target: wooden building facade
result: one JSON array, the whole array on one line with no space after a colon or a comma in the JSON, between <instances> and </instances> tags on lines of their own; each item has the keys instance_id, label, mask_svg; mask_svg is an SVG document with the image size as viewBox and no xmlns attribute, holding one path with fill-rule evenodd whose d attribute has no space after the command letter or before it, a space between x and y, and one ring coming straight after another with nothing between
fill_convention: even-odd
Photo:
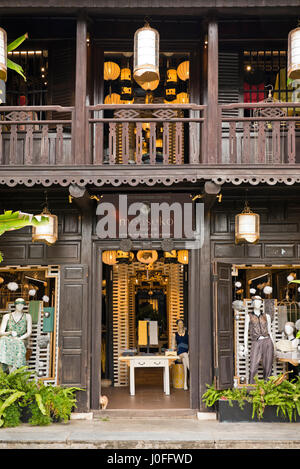
<instances>
[{"instance_id":1,"label":"wooden building facade","mask_svg":"<svg viewBox=\"0 0 300 469\"><path fill-rule=\"evenodd\" d=\"M0 247L4 260L0 267L14 269L54 266L60 270L57 291L60 312L57 327L57 383L79 386L86 390L79 395L81 410L98 409L101 391L102 283L108 281L101 261L103 251L122 249L124 238L98 239L96 211L102 198L125 194L137 201L169 201L183 196L203 206L203 246L199 249L191 249L186 269L185 302L190 344L190 409L207 411L201 399L207 384L216 380L219 387L231 387L236 373L235 328L232 312L233 287L232 272L237 269L255 268L288 270L300 264L299 189L300 178L299 92L287 83L287 38L289 31L295 27L300 11L299 2L275 0L265 2L240 0L236 2L172 1L150 2L87 0L83 9L77 0L56 1L20 0L12 7L8 1L1 0L1 24L11 40L28 31L29 37L12 57L23 65L29 76L25 84L9 72L6 88L6 102L0 106L0 208L33 213L40 213L46 192L50 210L59 217L59 237L55 244L32 243L30 228L1 235ZM118 90L104 78L104 63L109 60L132 60L134 32L144 24L145 15L160 34L161 63L189 60L189 86L180 90L188 94L188 102L177 102L176 106L156 95L151 103L144 104L144 94L137 94L134 102L105 104L105 98ZM235 244L234 216L242 211L246 195L252 209L261 215L261 235L257 244ZM130 250L153 249L164 252L163 238L155 239L130 239ZM176 250L186 249L186 239L173 238L171 247ZM144 124L148 126L148 148L143 152ZM26 97L21 110L20 96Z\"/></svg>"}]
</instances>

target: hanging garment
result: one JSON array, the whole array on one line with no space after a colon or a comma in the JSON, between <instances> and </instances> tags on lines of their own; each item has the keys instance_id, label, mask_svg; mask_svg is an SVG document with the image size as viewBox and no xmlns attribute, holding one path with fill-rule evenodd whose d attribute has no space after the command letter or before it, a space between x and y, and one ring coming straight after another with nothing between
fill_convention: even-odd
<instances>
[{"instance_id":1,"label":"hanging garment","mask_svg":"<svg viewBox=\"0 0 300 469\"><path fill-rule=\"evenodd\" d=\"M263 370L263 378L266 379L271 376L272 372L272 367L274 355L274 347L271 338L265 338L263 339L254 341L251 346L250 359L250 371L249 384L254 384L255 382L254 378L257 374L260 362L262 362Z\"/></svg>"},{"instance_id":2,"label":"hanging garment","mask_svg":"<svg viewBox=\"0 0 300 469\"><path fill-rule=\"evenodd\" d=\"M177 354L180 355L180 354L188 352L189 345L188 344L188 333L185 329L185 333L183 336L179 335L176 331L175 336L177 348Z\"/></svg>"},{"instance_id":3,"label":"hanging garment","mask_svg":"<svg viewBox=\"0 0 300 469\"><path fill-rule=\"evenodd\" d=\"M43 318L43 332L49 333L54 331L54 307L44 307L43 309L44 313ZM45 313L49 313L49 316L47 317L46 318Z\"/></svg>"},{"instance_id":4,"label":"hanging garment","mask_svg":"<svg viewBox=\"0 0 300 469\"><path fill-rule=\"evenodd\" d=\"M264 313L267 314L271 317L271 320L273 323L275 311L275 306L276 300L274 299L264 299Z\"/></svg>"},{"instance_id":5,"label":"hanging garment","mask_svg":"<svg viewBox=\"0 0 300 469\"><path fill-rule=\"evenodd\" d=\"M26 348L23 342L25 341L18 339L27 332L27 323L26 316L24 312L19 321L16 322L13 317L12 313L11 313L7 324L6 331L13 331L17 333L17 337L9 336L4 336L0 338L0 363L10 366L15 370L21 367L26 365Z\"/></svg>"},{"instance_id":6,"label":"hanging garment","mask_svg":"<svg viewBox=\"0 0 300 469\"><path fill-rule=\"evenodd\" d=\"M149 344L152 345L158 345L158 326L157 321L150 321L149 324Z\"/></svg>"},{"instance_id":7,"label":"hanging garment","mask_svg":"<svg viewBox=\"0 0 300 469\"><path fill-rule=\"evenodd\" d=\"M148 344L148 340L147 327L148 321L138 321L138 344L141 346L146 345Z\"/></svg>"},{"instance_id":8,"label":"hanging garment","mask_svg":"<svg viewBox=\"0 0 300 469\"><path fill-rule=\"evenodd\" d=\"M36 300L32 300L30 301L29 302L29 314L31 315L33 324L38 324L40 305L40 301Z\"/></svg>"},{"instance_id":9,"label":"hanging garment","mask_svg":"<svg viewBox=\"0 0 300 469\"><path fill-rule=\"evenodd\" d=\"M287 306L285 305L279 305L278 308L278 329L280 332L284 331L285 324L288 320L287 315Z\"/></svg>"}]
</instances>

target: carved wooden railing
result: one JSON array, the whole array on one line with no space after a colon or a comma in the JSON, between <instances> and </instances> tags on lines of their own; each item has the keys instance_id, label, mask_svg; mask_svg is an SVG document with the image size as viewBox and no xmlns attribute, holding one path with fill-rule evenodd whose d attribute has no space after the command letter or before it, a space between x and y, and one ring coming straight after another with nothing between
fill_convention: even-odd
<instances>
[{"instance_id":1,"label":"carved wooden railing","mask_svg":"<svg viewBox=\"0 0 300 469\"><path fill-rule=\"evenodd\" d=\"M241 103L224 105L220 106L220 119L222 124L220 128L221 133L218 164L272 165L281 164L292 165L300 162L300 154L297 159L297 148L299 155L300 145L300 103L266 102L258 103ZM232 111L236 111L236 115L232 115Z\"/></svg>"},{"instance_id":2,"label":"carved wooden railing","mask_svg":"<svg viewBox=\"0 0 300 469\"><path fill-rule=\"evenodd\" d=\"M74 116L74 107L48 106L18 106L14 107L8 106L0 106L0 165L58 165L73 164L72 133L72 123Z\"/></svg>"},{"instance_id":3,"label":"carved wooden railing","mask_svg":"<svg viewBox=\"0 0 300 469\"><path fill-rule=\"evenodd\" d=\"M206 106L190 104L182 105L158 104L134 104L122 105L97 105L88 107L91 163L95 165L108 164L112 165L121 164L133 164L137 165L148 164L152 165L161 164L166 165L197 164L201 162L201 155L205 147L206 129Z\"/></svg>"}]
</instances>

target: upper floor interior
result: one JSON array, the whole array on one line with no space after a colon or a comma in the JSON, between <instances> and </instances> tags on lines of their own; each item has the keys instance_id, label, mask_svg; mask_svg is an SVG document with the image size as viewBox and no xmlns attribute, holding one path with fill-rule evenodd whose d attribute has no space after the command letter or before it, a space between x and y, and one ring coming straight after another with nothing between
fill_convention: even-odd
<instances>
[{"instance_id":1,"label":"upper floor interior","mask_svg":"<svg viewBox=\"0 0 300 469\"><path fill-rule=\"evenodd\" d=\"M288 34L297 24L300 8L266 8L260 11L244 8L241 0L233 12L220 7L217 11L184 7L181 15L176 8L168 10L162 6L161 12L148 6L135 10L123 7L112 8L73 10L69 0L70 10L32 8L27 10L4 8L0 26L7 32L7 43L28 32L28 37L17 49L9 51L7 57L22 66L26 80L12 69L8 70L6 83L2 83L2 103L0 107L0 164L4 166L78 166L131 165L132 170L137 166L174 166L178 169L184 165L197 166L226 166L228 171L234 166L250 167L269 166L276 167L300 165L300 80L289 80L287 73ZM136 31L144 26L146 13L151 27L159 34L159 80L139 85L133 76L134 62L134 36Z\"/></svg>"}]
</instances>

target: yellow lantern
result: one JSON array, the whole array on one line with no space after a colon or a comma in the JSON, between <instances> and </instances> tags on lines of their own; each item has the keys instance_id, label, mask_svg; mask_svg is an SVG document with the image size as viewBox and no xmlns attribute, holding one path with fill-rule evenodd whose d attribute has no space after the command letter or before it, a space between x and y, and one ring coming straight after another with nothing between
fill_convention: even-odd
<instances>
[{"instance_id":1,"label":"yellow lantern","mask_svg":"<svg viewBox=\"0 0 300 469\"><path fill-rule=\"evenodd\" d=\"M159 80L156 80L152 81L147 81L140 85L143 89L147 91L151 91L155 90L158 86L159 84Z\"/></svg>"},{"instance_id":2,"label":"yellow lantern","mask_svg":"<svg viewBox=\"0 0 300 469\"><path fill-rule=\"evenodd\" d=\"M176 102L178 103L185 104L189 103L189 94L185 92L180 92L182 93L178 93L176 98Z\"/></svg>"},{"instance_id":3,"label":"yellow lantern","mask_svg":"<svg viewBox=\"0 0 300 469\"><path fill-rule=\"evenodd\" d=\"M104 62L104 80L115 80L119 77L120 73L120 69L119 65L114 62L113 62L107 61L109 62Z\"/></svg>"},{"instance_id":4,"label":"yellow lantern","mask_svg":"<svg viewBox=\"0 0 300 469\"><path fill-rule=\"evenodd\" d=\"M119 104L121 103L121 99L120 95L116 93L112 93L112 94L107 95L104 100L104 103L107 104Z\"/></svg>"},{"instance_id":5,"label":"yellow lantern","mask_svg":"<svg viewBox=\"0 0 300 469\"><path fill-rule=\"evenodd\" d=\"M177 256L178 262L180 262L182 264L188 264L189 257L188 256L188 250L180 250L177 252Z\"/></svg>"},{"instance_id":6,"label":"yellow lantern","mask_svg":"<svg viewBox=\"0 0 300 469\"><path fill-rule=\"evenodd\" d=\"M176 250L173 250L169 251L165 251L164 254L165 263L175 263L177 260L177 255Z\"/></svg>"},{"instance_id":7,"label":"yellow lantern","mask_svg":"<svg viewBox=\"0 0 300 469\"><path fill-rule=\"evenodd\" d=\"M189 79L189 61L184 61L178 66L177 70L177 74L181 80L185 81Z\"/></svg>"},{"instance_id":8,"label":"yellow lantern","mask_svg":"<svg viewBox=\"0 0 300 469\"><path fill-rule=\"evenodd\" d=\"M150 27L149 23L146 22L145 26L136 31L134 37L134 66L133 75L135 80L139 85L145 89L150 90L156 89L150 83L159 81L160 77L159 72L159 35L157 31ZM147 84L147 88L144 88L144 84Z\"/></svg>"},{"instance_id":9,"label":"yellow lantern","mask_svg":"<svg viewBox=\"0 0 300 469\"><path fill-rule=\"evenodd\" d=\"M158 254L156 250L139 250L137 254L137 260L142 263L147 264L151 264L155 262L158 258Z\"/></svg>"},{"instance_id":10,"label":"yellow lantern","mask_svg":"<svg viewBox=\"0 0 300 469\"><path fill-rule=\"evenodd\" d=\"M50 219L48 224L32 227L32 242L44 242L48 245L52 245L57 241L58 237L58 219L56 215L51 214L46 206L40 216L46 216Z\"/></svg>"},{"instance_id":11,"label":"yellow lantern","mask_svg":"<svg viewBox=\"0 0 300 469\"><path fill-rule=\"evenodd\" d=\"M243 212L235 216L235 241L237 245L242 242L255 243L258 241L260 233L260 218L258 214L252 212L246 201Z\"/></svg>"},{"instance_id":12,"label":"yellow lantern","mask_svg":"<svg viewBox=\"0 0 300 469\"><path fill-rule=\"evenodd\" d=\"M118 263L127 263L131 262L134 258L134 254L131 252L126 251L118 250L116 254L116 259Z\"/></svg>"},{"instance_id":13,"label":"yellow lantern","mask_svg":"<svg viewBox=\"0 0 300 469\"><path fill-rule=\"evenodd\" d=\"M117 260L116 261L117 253L117 252L113 250L111 251L104 251L102 254L102 262L108 265L112 265L116 264Z\"/></svg>"},{"instance_id":14,"label":"yellow lantern","mask_svg":"<svg viewBox=\"0 0 300 469\"><path fill-rule=\"evenodd\" d=\"M300 79L300 27L299 27L289 32L288 38L288 78L293 80Z\"/></svg>"},{"instance_id":15,"label":"yellow lantern","mask_svg":"<svg viewBox=\"0 0 300 469\"><path fill-rule=\"evenodd\" d=\"M6 81L7 77L7 36L6 31L2 28L0 28L0 79L4 81Z\"/></svg>"}]
</instances>

